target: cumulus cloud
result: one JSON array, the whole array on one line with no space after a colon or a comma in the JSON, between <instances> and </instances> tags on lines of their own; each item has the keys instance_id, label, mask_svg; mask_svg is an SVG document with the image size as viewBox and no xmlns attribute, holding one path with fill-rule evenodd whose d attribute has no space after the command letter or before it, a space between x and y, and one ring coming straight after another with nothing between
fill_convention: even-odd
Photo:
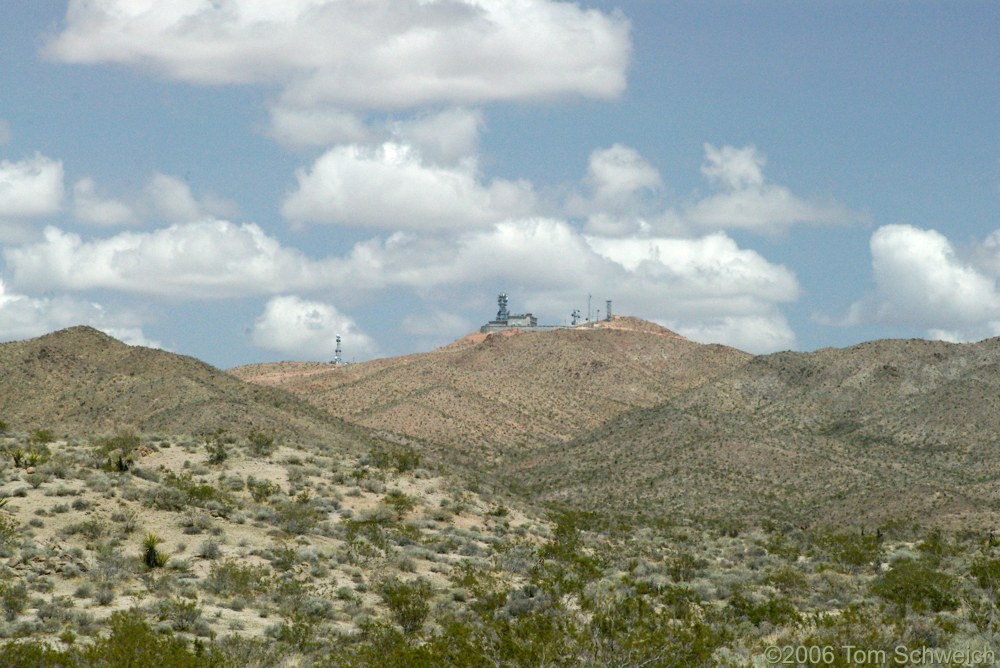
<instances>
[{"instance_id":1,"label":"cumulus cloud","mask_svg":"<svg viewBox=\"0 0 1000 668\"><path fill-rule=\"evenodd\" d=\"M946 236L934 230L926 230L906 225L888 225L875 230L870 242L875 291L852 305L847 316L840 324L850 325L868 323L912 326L926 329L929 336L946 340L972 340L1000 333L1000 293L997 289L996 271L999 266L988 262L999 238L995 232L973 255L980 255L980 267L970 259L962 259Z\"/></svg>"},{"instance_id":2,"label":"cumulus cloud","mask_svg":"<svg viewBox=\"0 0 1000 668\"><path fill-rule=\"evenodd\" d=\"M406 314L401 323L402 330L407 333L419 337L431 339L453 339L476 329L473 323L461 315L449 312L439 308L432 308L416 313Z\"/></svg>"},{"instance_id":3,"label":"cumulus cloud","mask_svg":"<svg viewBox=\"0 0 1000 668\"><path fill-rule=\"evenodd\" d=\"M278 293L304 285L314 286L323 282L327 268L307 258L298 251L286 248L254 224L236 224L220 220L206 220L192 223L175 225L145 233L126 232L104 239L84 241L80 236L47 226L42 241L4 250L4 255L15 284L33 288L74 290L111 289L136 293L188 298L215 298Z\"/></svg>"},{"instance_id":4,"label":"cumulus cloud","mask_svg":"<svg viewBox=\"0 0 1000 668\"><path fill-rule=\"evenodd\" d=\"M523 295L523 308L543 313L568 315L589 292L618 302L626 311L663 322L700 340L732 344L757 353L792 347L795 338L778 307L799 297L799 286L792 271L769 262L755 251L742 248L722 232L694 239L625 239L584 235L566 221L536 218L503 221L486 229L469 231L449 240L398 233L384 240L374 239L356 244L349 254L338 261L336 273L359 290L409 289L432 304L446 301L453 303L458 293L466 295L505 286Z\"/></svg>"},{"instance_id":5,"label":"cumulus cloud","mask_svg":"<svg viewBox=\"0 0 1000 668\"><path fill-rule=\"evenodd\" d=\"M369 140L371 132L362 119L355 114L334 108L313 108L299 109L283 107L276 107L271 110L271 125L268 134L284 145L297 148L315 146L325 146L337 143L359 143Z\"/></svg>"},{"instance_id":6,"label":"cumulus cloud","mask_svg":"<svg viewBox=\"0 0 1000 668\"><path fill-rule=\"evenodd\" d=\"M681 212L684 219L703 229L741 229L770 234L781 231L793 224L829 224L853 222L859 217L839 204L808 201L796 196L783 186L768 183L764 176L763 169L767 159L752 146L741 148L726 146L719 148L706 143L702 173L721 191L698 201Z\"/></svg>"},{"instance_id":7,"label":"cumulus cloud","mask_svg":"<svg viewBox=\"0 0 1000 668\"><path fill-rule=\"evenodd\" d=\"M61 162L36 153L33 157L18 162L0 161L0 217L24 218L50 215L60 210L64 193L63 188L63 166Z\"/></svg>"},{"instance_id":8,"label":"cumulus cloud","mask_svg":"<svg viewBox=\"0 0 1000 668\"><path fill-rule=\"evenodd\" d=\"M591 233L624 236L638 233L647 234L653 229L648 218L666 216L657 210L657 197L664 187L659 172L634 149L620 144L616 144L609 148L596 150L591 153L584 183L586 194L574 194L569 197L566 207L568 214L586 216L588 229Z\"/></svg>"},{"instance_id":9,"label":"cumulus cloud","mask_svg":"<svg viewBox=\"0 0 1000 668\"><path fill-rule=\"evenodd\" d=\"M95 181L91 178L82 178L75 183L73 190L73 197L74 215L77 219L90 224L101 226L118 226L136 222L135 214L129 205L119 200L104 197L98 194Z\"/></svg>"},{"instance_id":10,"label":"cumulus cloud","mask_svg":"<svg viewBox=\"0 0 1000 668\"><path fill-rule=\"evenodd\" d=\"M372 339L364 333L353 319L337 310L332 304L306 300L294 295L286 295L270 298L263 312L255 321L251 334L254 345L290 355L296 358L333 359L336 347L336 335L343 338L344 357L349 360L355 357L368 357L376 350Z\"/></svg>"},{"instance_id":11,"label":"cumulus cloud","mask_svg":"<svg viewBox=\"0 0 1000 668\"><path fill-rule=\"evenodd\" d=\"M147 338L135 318L126 314L114 314L107 311L99 304L80 301L65 297L39 299L13 292L0 280L0 340L16 340L38 336L62 328L83 324L91 325L128 344L152 347L162 347L158 342Z\"/></svg>"},{"instance_id":12,"label":"cumulus cloud","mask_svg":"<svg viewBox=\"0 0 1000 668\"><path fill-rule=\"evenodd\" d=\"M704 145L704 159L701 172L715 191L710 195L697 197L686 203L666 206L663 200L664 185L658 170L634 149L620 144L608 148L595 150L590 157L587 173L583 181L584 194L575 193L566 200L566 211L570 216L586 216L588 231L594 234L625 237L636 236L694 236L717 230L739 229L765 234L779 233L794 224L831 224L857 221L861 216L834 202L815 202L798 197L785 187L768 182L764 176L765 156L752 146L742 147Z\"/></svg>"},{"instance_id":13,"label":"cumulus cloud","mask_svg":"<svg viewBox=\"0 0 1000 668\"><path fill-rule=\"evenodd\" d=\"M426 114L410 120L398 121L392 124L392 132L398 142L413 146L426 158L433 162L448 164L454 164L475 154L477 149L479 133L484 123L483 115L480 111L460 108L451 108L432 114Z\"/></svg>"},{"instance_id":14,"label":"cumulus cloud","mask_svg":"<svg viewBox=\"0 0 1000 668\"><path fill-rule=\"evenodd\" d=\"M531 209L534 199L530 183L497 179L487 185L480 182L475 163L470 160L454 166L441 166L426 162L412 146L389 142L377 147L350 145L335 147L319 158L309 170L301 169L296 173L297 188L284 200L282 214L294 222L324 223L403 230L429 231L483 226L508 216L522 215Z\"/></svg>"},{"instance_id":15,"label":"cumulus cloud","mask_svg":"<svg viewBox=\"0 0 1000 668\"><path fill-rule=\"evenodd\" d=\"M784 316L776 309L770 309L767 314L744 316L730 316L708 319L698 322L671 321L661 323L693 341L722 343L743 350L759 354L792 349L796 347L796 337Z\"/></svg>"},{"instance_id":16,"label":"cumulus cloud","mask_svg":"<svg viewBox=\"0 0 1000 668\"><path fill-rule=\"evenodd\" d=\"M186 223L209 217L222 217L234 215L238 208L234 203L209 193L196 199L187 183L178 177L156 172L145 187L142 194L141 206L147 214L171 222Z\"/></svg>"},{"instance_id":17,"label":"cumulus cloud","mask_svg":"<svg viewBox=\"0 0 1000 668\"><path fill-rule=\"evenodd\" d=\"M74 63L115 63L150 70L168 78L200 84L275 84L282 90L277 117L313 109L402 109L440 103L468 104L572 95L611 99L623 91L631 47L628 22L622 15L582 9L575 3L550 0L371 0L356 3L333 0L286 0L282 2L192 0L164 3L151 0L70 0L64 31L50 38L43 51L50 57Z\"/></svg>"},{"instance_id":18,"label":"cumulus cloud","mask_svg":"<svg viewBox=\"0 0 1000 668\"><path fill-rule=\"evenodd\" d=\"M239 208L232 202L211 194L205 194L196 198L189 185L183 180L175 176L156 172L140 191L131 193L122 199L101 195L96 181L89 177L80 178L73 186L73 212L76 219L87 224L106 227L134 224L151 220L179 223L187 223L201 220L235 215Z\"/></svg>"},{"instance_id":19,"label":"cumulus cloud","mask_svg":"<svg viewBox=\"0 0 1000 668\"><path fill-rule=\"evenodd\" d=\"M659 172L635 150L620 144L616 144L608 149L596 150L591 154L588 167L587 180L593 190L595 202L604 208L615 206L631 198L638 192L645 190L655 191L663 187Z\"/></svg>"}]
</instances>

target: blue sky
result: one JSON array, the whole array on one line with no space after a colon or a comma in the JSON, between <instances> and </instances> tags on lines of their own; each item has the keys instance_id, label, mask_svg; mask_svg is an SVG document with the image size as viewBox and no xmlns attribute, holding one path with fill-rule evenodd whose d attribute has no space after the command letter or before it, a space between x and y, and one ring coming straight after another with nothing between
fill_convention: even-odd
<instances>
[{"instance_id":1,"label":"blue sky","mask_svg":"<svg viewBox=\"0 0 1000 668\"><path fill-rule=\"evenodd\" d=\"M551 0L217 0L97 0L0 2L0 340L24 338L74 324L89 323L131 343L157 345L225 367L257 361L332 358L334 335L342 334L347 360L430 350L475 329L495 313L495 293L507 291L514 311L533 311L543 323L561 324L593 294L595 306L614 299L615 311L656 321L698 341L726 343L754 352L839 346L874 338L918 336L968 342L1000 333L1000 6L986 2L558 2Z\"/></svg>"}]
</instances>

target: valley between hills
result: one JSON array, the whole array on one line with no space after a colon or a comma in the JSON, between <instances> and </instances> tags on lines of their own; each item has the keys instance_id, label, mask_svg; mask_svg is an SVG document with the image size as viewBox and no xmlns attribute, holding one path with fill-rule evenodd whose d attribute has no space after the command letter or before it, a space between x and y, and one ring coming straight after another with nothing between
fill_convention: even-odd
<instances>
[{"instance_id":1,"label":"valley between hills","mask_svg":"<svg viewBox=\"0 0 1000 668\"><path fill-rule=\"evenodd\" d=\"M1000 541L993 535L999 509L1000 339L965 345L926 341L875 341L843 349L755 356L725 346L697 344L653 323L620 316L593 326L542 332L509 331L470 335L435 351L350 365L286 362L219 370L192 358L126 345L84 326L0 347L0 665L381 666L754 666L775 665L768 647L856 647L889 661L896 646L940 650L938 665L993 665L1000 645L994 610L1000 602ZM793 666L858 665L839 651L794 658Z\"/></svg>"}]
</instances>

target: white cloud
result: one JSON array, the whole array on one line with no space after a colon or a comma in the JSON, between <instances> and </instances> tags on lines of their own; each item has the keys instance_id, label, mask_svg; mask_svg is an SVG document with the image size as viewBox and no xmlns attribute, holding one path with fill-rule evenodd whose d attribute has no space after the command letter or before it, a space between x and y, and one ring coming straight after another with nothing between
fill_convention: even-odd
<instances>
[{"instance_id":1,"label":"white cloud","mask_svg":"<svg viewBox=\"0 0 1000 668\"><path fill-rule=\"evenodd\" d=\"M200 198L196 199L187 183L178 177L160 173L155 173L143 190L142 206L147 214L170 222L185 223L199 220L208 217L222 217L236 215L238 208L234 203L211 194L204 195Z\"/></svg>"},{"instance_id":2,"label":"white cloud","mask_svg":"<svg viewBox=\"0 0 1000 668\"><path fill-rule=\"evenodd\" d=\"M750 316L728 316L696 323L672 322L662 324L693 340L708 343L722 343L746 351L760 354L796 348L796 337L784 316L774 308L770 313Z\"/></svg>"},{"instance_id":3,"label":"white cloud","mask_svg":"<svg viewBox=\"0 0 1000 668\"><path fill-rule=\"evenodd\" d=\"M794 224L831 224L857 221L859 216L838 203L809 201L793 194L786 188L766 181L763 170L767 160L756 148L704 145L705 157L701 172L717 191L682 205L667 207L662 203L664 187L659 171L634 149L620 144L616 144L609 148L596 150L590 156L588 170L583 182L586 194L573 194L566 199L566 212L571 216L586 215L588 232L599 235L627 237L670 236L696 236L709 231L739 229L766 234L781 232Z\"/></svg>"},{"instance_id":4,"label":"white cloud","mask_svg":"<svg viewBox=\"0 0 1000 668\"><path fill-rule=\"evenodd\" d=\"M366 141L370 135L370 131L361 119L354 114L333 108L312 108L300 109L284 107L274 107L271 111L271 125L268 134L286 146L297 147L322 146L343 142L357 143Z\"/></svg>"},{"instance_id":5,"label":"white cloud","mask_svg":"<svg viewBox=\"0 0 1000 668\"><path fill-rule=\"evenodd\" d=\"M290 355L296 358L333 359L335 352L337 335L341 335L345 360L370 356L376 349L371 338L363 332L352 318L340 312L332 304L305 300L297 296L278 296L269 300L264 311L255 321L251 334L254 345Z\"/></svg>"},{"instance_id":6,"label":"white cloud","mask_svg":"<svg viewBox=\"0 0 1000 668\"><path fill-rule=\"evenodd\" d=\"M454 164L475 154L477 149L479 132L485 122L480 111L457 108L452 108L433 114L423 115L411 120L399 121L392 124L392 131L398 143L413 145L426 159L434 162L448 164Z\"/></svg>"},{"instance_id":7,"label":"white cloud","mask_svg":"<svg viewBox=\"0 0 1000 668\"><path fill-rule=\"evenodd\" d=\"M80 301L65 297L39 299L12 292L0 280L0 340L16 340L38 336L62 328L83 324L91 325L128 344L152 347L163 347L156 341L148 340L134 318L126 314L111 314L98 304Z\"/></svg>"},{"instance_id":8,"label":"white cloud","mask_svg":"<svg viewBox=\"0 0 1000 668\"><path fill-rule=\"evenodd\" d=\"M2 146L10 143L13 137L13 133L9 124L4 118L0 118L0 146Z\"/></svg>"},{"instance_id":9,"label":"white cloud","mask_svg":"<svg viewBox=\"0 0 1000 668\"><path fill-rule=\"evenodd\" d=\"M720 184L730 190L738 190L750 187L761 187L764 183L763 168L766 163L766 158L757 151L755 147L751 146L738 149L728 145L718 148L710 144L704 144L705 158L701 171L711 182Z\"/></svg>"},{"instance_id":10,"label":"white cloud","mask_svg":"<svg viewBox=\"0 0 1000 668\"><path fill-rule=\"evenodd\" d=\"M600 235L625 236L636 234L647 235L652 229L650 218L661 218L665 215L658 210L658 196L664 188L659 172L634 149L620 144L616 144L609 148L596 150L591 153L584 183L587 193L583 195L574 193L567 199L566 210L571 216L582 215L587 216L587 228L589 232Z\"/></svg>"},{"instance_id":11,"label":"white cloud","mask_svg":"<svg viewBox=\"0 0 1000 668\"><path fill-rule=\"evenodd\" d=\"M61 162L36 153L34 157L18 162L0 161L0 217L24 218L49 215L60 211L63 197L63 166Z\"/></svg>"},{"instance_id":12,"label":"white cloud","mask_svg":"<svg viewBox=\"0 0 1000 668\"><path fill-rule=\"evenodd\" d=\"M784 267L770 263L755 251L741 248L724 233L716 233L697 239L623 239L588 237L587 242L599 255L612 261L627 271L627 278L618 289L634 295L636 288L650 291L670 301L659 308L668 309L672 317L717 319L728 316L771 315L776 304L793 301L799 297L799 287L793 273ZM669 317L658 312L656 318Z\"/></svg>"},{"instance_id":13,"label":"white cloud","mask_svg":"<svg viewBox=\"0 0 1000 668\"><path fill-rule=\"evenodd\" d=\"M130 206L121 201L100 196L97 192L96 184L92 178L82 178L75 183L73 191L74 217L84 222L100 226L118 226L136 222L135 214Z\"/></svg>"},{"instance_id":14,"label":"white cloud","mask_svg":"<svg viewBox=\"0 0 1000 668\"><path fill-rule=\"evenodd\" d=\"M799 198L784 187L768 183L762 172L767 159L752 146L739 149L729 146L717 147L705 143L705 160L701 172L722 191L699 201L679 212L685 220L702 229L742 229L769 234L782 231L792 224L830 224L854 222L859 216L834 202L827 203L813 202Z\"/></svg>"},{"instance_id":15,"label":"white cloud","mask_svg":"<svg viewBox=\"0 0 1000 668\"><path fill-rule=\"evenodd\" d=\"M407 333L416 336L431 339L453 339L477 329L468 319L460 315L437 308L431 308L415 313L408 314L402 319L401 328Z\"/></svg>"},{"instance_id":16,"label":"white cloud","mask_svg":"<svg viewBox=\"0 0 1000 668\"><path fill-rule=\"evenodd\" d=\"M592 292L600 299L612 298L620 305L619 311L673 324L705 341L726 343L759 352L791 347L795 339L778 307L799 297L799 285L790 270L769 262L753 250L741 248L722 232L695 239L622 239L582 235L567 222L549 219L505 220L487 229L470 231L451 239L429 238L403 234L359 243L337 265L339 280L356 287L355 300L366 290L410 289L429 303L454 303L463 296L505 287L525 300L520 308L565 316Z\"/></svg>"},{"instance_id":17,"label":"white cloud","mask_svg":"<svg viewBox=\"0 0 1000 668\"><path fill-rule=\"evenodd\" d=\"M546 0L370 0L361 3L330 0L286 0L282 2L185 0L167 3L150 0L70 0L64 31L49 40L44 53L63 61L81 63L111 62L149 70L173 79L202 84L275 84L283 88L281 106L297 110L321 108L364 109L402 109L437 103L473 104L492 101L535 99L566 95L611 98L623 92L630 51L629 24L623 16L582 9L575 3Z\"/></svg>"},{"instance_id":18,"label":"white cloud","mask_svg":"<svg viewBox=\"0 0 1000 668\"><path fill-rule=\"evenodd\" d=\"M80 236L51 227L46 228L43 241L3 251L16 285L40 289L87 290L100 289L196 299L271 294L304 286L315 286L323 283L330 268L310 260L297 251L285 248L254 224L237 225L223 220L206 220L198 222L174 225L146 233L125 232L102 240L83 241Z\"/></svg>"},{"instance_id":19,"label":"white cloud","mask_svg":"<svg viewBox=\"0 0 1000 668\"><path fill-rule=\"evenodd\" d=\"M587 180L593 191L595 203L603 207L614 206L630 199L638 192L644 190L656 191L663 186L659 172L634 149L616 143L608 149L597 150L592 153L589 160Z\"/></svg>"},{"instance_id":20,"label":"white cloud","mask_svg":"<svg viewBox=\"0 0 1000 668\"><path fill-rule=\"evenodd\" d=\"M978 269L971 261L961 259L947 238L935 230L925 230L906 225L887 225L876 230L870 241L873 275L876 287L874 292L852 305L847 317L840 323L850 325L868 323L915 326L926 329L929 336L946 340L971 340L1000 333L1000 299L995 276L989 275L990 264ZM992 236L978 249L982 259L988 259L995 240Z\"/></svg>"},{"instance_id":21,"label":"white cloud","mask_svg":"<svg viewBox=\"0 0 1000 668\"><path fill-rule=\"evenodd\" d=\"M209 193L196 198L188 184L178 177L156 172L139 192L130 193L123 199L107 197L100 194L97 183L90 176L79 179L74 186L73 193L74 216L81 222L104 227L127 225L153 220L175 223L188 223L206 219L232 216L238 214L238 208L234 203Z\"/></svg>"},{"instance_id":22,"label":"white cloud","mask_svg":"<svg viewBox=\"0 0 1000 668\"><path fill-rule=\"evenodd\" d=\"M520 215L529 212L535 200L529 183L496 179L487 186L480 183L474 162L470 160L456 166L439 166L426 163L415 149L408 145L388 142L376 148L353 145L336 147L328 151L316 161L310 170L297 170L297 189L286 198L282 207L282 214L294 222L326 223L403 230L419 230L428 231L466 228L486 225L504 217Z\"/></svg>"}]
</instances>

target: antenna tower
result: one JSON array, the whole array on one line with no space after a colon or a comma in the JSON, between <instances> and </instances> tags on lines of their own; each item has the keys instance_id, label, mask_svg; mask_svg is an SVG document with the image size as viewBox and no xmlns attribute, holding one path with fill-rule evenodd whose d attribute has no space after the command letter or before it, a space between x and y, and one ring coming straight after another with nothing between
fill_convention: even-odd
<instances>
[{"instance_id":1,"label":"antenna tower","mask_svg":"<svg viewBox=\"0 0 1000 668\"><path fill-rule=\"evenodd\" d=\"M498 294L498 305L497 322L507 322L509 313L507 305L508 301L506 293L502 292Z\"/></svg>"},{"instance_id":2,"label":"antenna tower","mask_svg":"<svg viewBox=\"0 0 1000 668\"><path fill-rule=\"evenodd\" d=\"M338 366L343 364L342 358L341 339L341 335L336 335L335 342L336 340L335 356L333 361L334 365Z\"/></svg>"},{"instance_id":3,"label":"antenna tower","mask_svg":"<svg viewBox=\"0 0 1000 668\"><path fill-rule=\"evenodd\" d=\"M571 315L572 320L571 321L572 326L576 326L582 316L579 309L574 309Z\"/></svg>"},{"instance_id":4,"label":"antenna tower","mask_svg":"<svg viewBox=\"0 0 1000 668\"><path fill-rule=\"evenodd\" d=\"M605 319L611 322L612 318L612 300L606 300L606 304Z\"/></svg>"}]
</instances>

